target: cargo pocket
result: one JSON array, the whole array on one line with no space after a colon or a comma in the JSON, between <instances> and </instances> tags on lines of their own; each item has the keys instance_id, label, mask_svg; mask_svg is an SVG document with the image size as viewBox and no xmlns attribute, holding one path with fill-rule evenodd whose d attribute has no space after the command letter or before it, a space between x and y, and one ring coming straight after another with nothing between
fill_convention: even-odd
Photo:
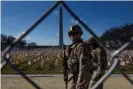
<instances>
[{"instance_id":1,"label":"cargo pocket","mask_svg":"<svg viewBox=\"0 0 133 89\"><path fill-rule=\"evenodd\" d=\"M75 58L69 58L67 62L68 62L68 65L70 73L77 73L79 69L79 63L77 59Z\"/></svg>"}]
</instances>

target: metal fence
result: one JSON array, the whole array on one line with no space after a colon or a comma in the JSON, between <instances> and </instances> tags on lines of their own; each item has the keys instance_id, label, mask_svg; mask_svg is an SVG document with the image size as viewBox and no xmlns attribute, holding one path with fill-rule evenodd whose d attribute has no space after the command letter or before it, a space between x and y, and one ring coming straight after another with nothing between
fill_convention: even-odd
<instances>
[{"instance_id":1,"label":"metal fence","mask_svg":"<svg viewBox=\"0 0 133 89\"><path fill-rule=\"evenodd\" d=\"M133 35L130 39L130 40L123 45L118 49L113 52L109 51L103 44L102 42L98 37L84 22L80 20L78 16L75 14L74 13L68 6L64 1L57 1L55 4L44 13L43 12L42 16L39 16L41 17L37 19L29 28L25 30L25 32L13 41L11 45L7 45L9 46L5 48L2 54L1 67L2 68L8 64L18 73L31 84L36 88L39 89L43 89L33 81L27 76L26 75L26 74L21 71L16 65L11 63L10 60L11 57L10 57L9 53L14 46L24 37L28 34L41 22L55 9L56 9L59 5L61 9L63 6L65 10L66 9L71 16L73 16L73 18L75 18L85 29L86 30L93 36L94 36L101 46L110 53L111 53L110 61L111 59L113 63L106 73L102 76L100 80L98 81L97 82L91 89L95 89L103 82L104 82L105 79L109 77L114 69L115 69L119 62L117 58L115 57L120 53L124 50L124 49L130 45L131 41L133 41ZM133 85L133 80L125 73L119 68L118 69L125 78ZM60 23L61 26L64 23ZM59 27L62 29L62 26ZM61 13L60 16L62 15Z\"/></svg>"}]
</instances>

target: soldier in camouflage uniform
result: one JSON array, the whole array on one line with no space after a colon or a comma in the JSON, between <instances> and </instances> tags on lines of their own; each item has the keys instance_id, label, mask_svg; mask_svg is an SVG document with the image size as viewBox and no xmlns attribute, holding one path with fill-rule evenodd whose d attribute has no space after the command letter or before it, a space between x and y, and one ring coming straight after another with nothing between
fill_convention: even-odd
<instances>
[{"instance_id":1,"label":"soldier in camouflage uniform","mask_svg":"<svg viewBox=\"0 0 133 89\"><path fill-rule=\"evenodd\" d=\"M92 73L91 76L91 80L89 86L89 88L93 86L104 74L107 69L107 58L106 53L104 49L97 44L99 43L95 40L96 39L92 37L92 38L89 39L88 43L91 49L91 53L93 58L92 62L93 60L91 72ZM98 85L100 86L96 89L103 89L103 82L101 85Z\"/></svg>"},{"instance_id":2,"label":"soldier in camouflage uniform","mask_svg":"<svg viewBox=\"0 0 133 89\"><path fill-rule=\"evenodd\" d=\"M83 33L79 25L73 25L75 26L71 26L68 31L68 34L71 40L72 40L72 44L69 46L67 48L65 52L68 60L67 61L69 75L68 76L72 78L68 83L68 89L88 89L89 82L91 77L89 73L90 73L90 68L92 60L91 55L89 48L89 47L86 43L85 44L81 38L81 36Z\"/></svg>"}]
</instances>

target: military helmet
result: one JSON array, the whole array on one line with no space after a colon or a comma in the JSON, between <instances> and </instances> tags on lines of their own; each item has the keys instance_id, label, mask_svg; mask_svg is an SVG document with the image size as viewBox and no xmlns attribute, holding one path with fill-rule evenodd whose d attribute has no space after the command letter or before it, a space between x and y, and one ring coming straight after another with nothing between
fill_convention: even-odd
<instances>
[{"instance_id":1,"label":"military helmet","mask_svg":"<svg viewBox=\"0 0 133 89\"><path fill-rule=\"evenodd\" d=\"M72 25L74 26L70 26L68 30L68 34L70 37L71 33L80 33L82 36L83 33L81 27L78 25Z\"/></svg>"},{"instance_id":2,"label":"military helmet","mask_svg":"<svg viewBox=\"0 0 133 89\"><path fill-rule=\"evenodd\" d=\"M97 43L96 39L94 37L90 37L87 42L88 44L92 44Z\"/></svg>"},{"instance_id":3,"label":"military helmet","mask_svg":"<svg viewBox=\"0 0 133 89\"><path fill-rule=\"evenodd\" d=\"M95 38L94 37L90 37L87 42L89 45L94 45L92 46L98 47L99 45L99 44Z\"/></svg>"}]
</instances>

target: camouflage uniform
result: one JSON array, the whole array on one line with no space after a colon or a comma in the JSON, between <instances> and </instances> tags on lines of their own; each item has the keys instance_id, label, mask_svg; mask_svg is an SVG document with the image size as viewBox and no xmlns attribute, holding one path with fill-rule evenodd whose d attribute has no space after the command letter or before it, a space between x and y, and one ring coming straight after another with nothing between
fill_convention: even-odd
<instances>
[{"instance_id":1,"label":"camouflage uniform","mask_svg":"<svg viewBox=\"0 0 133 89\"><path fill-rule=\"evenodd\" d=\"M83 41L81 38L82 33L83 34L82 30L79 25L74 25L70 27L68 31L68 35L72 41L72 44L66 49L66 53L65 51L68 61L67 59L68 72L69 72L68 76L73 78L68 82L68 89L88 89L89 82L91 78L90 72L91 66L90 68L92 61L91 54L91 50L89 50L89 46L85 43Z\"/></svg>"},{"instance_id":2,"label":"camouflage uniform","mask_svg":"<svg viewBox=\"0 0 133 89\"><path fill-rule=\"evenodd\" d=\"M90 72L90 68L92 60L91 59L91 54L89 54L90 52L88 51L90 51L87 44L82 41L84 40L80 39L78 41L69 46L66 50L66 56L68 57L68 61L67 61L69 73L69 77L70 77L74 76L73 77L68 83L68 89L88 89L89 82L91 77Z\"/></svg>"},{"instance_id":3,"label":"camouflage uniform","mask_svg":"<svg viewBox=\"0 0 133 89\"><path fill-rule=\"evenodd\" d=\"M92 87L104 74L107 68L107 58L105 50L99 47L95 48L97 49L92 50L91 55L92 53L93 58L93 62L92 73L91 81L90 82L89 87ZM98 89L103 89L103 83L97 88Z\"/></svg>"}]
</instances>

